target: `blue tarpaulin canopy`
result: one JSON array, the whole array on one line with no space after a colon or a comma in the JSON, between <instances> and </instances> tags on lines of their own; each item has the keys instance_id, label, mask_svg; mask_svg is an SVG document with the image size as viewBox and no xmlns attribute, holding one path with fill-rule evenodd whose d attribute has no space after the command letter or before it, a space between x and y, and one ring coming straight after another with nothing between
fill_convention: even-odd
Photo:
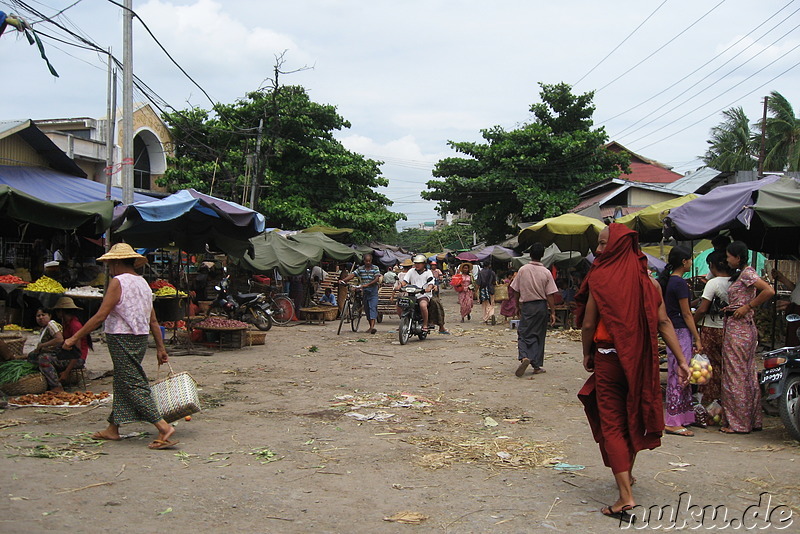
<instances>
[{"instance_id":1,"label":"blue tarpaulin canopy","mask_svg":"<svg viewBox=\"0 0 800 534\"><path fill-rule=\"evenodd\" d=\"M265 230L265 220L263 215L238 204L209 196L192 189L179 191L161 200L118 207L115 211L113 227L115 234L134 246L160 247L172 243L188 252L204 252L207 244L236 257L241 257L242 251L252 247L248 240Z\"/></svg>"},{"instance_id":2,"label":"blue tarpaulin canopy","mask_svg":"<svg viewBox=\"0 0 800 534\"><path fill-rule=\"evenodd\" d=\"M7 185L12 188L47 202L60 204L93 202L106 200L106 188L105 184L63 173L50 168L0 165L0 185ZM153 197L139 193L134 193L134 202L147 202L155 200ZM111 187L111 198L118 201L122 201L122 190L118 187Z\"/></svg>"}]
</instances>

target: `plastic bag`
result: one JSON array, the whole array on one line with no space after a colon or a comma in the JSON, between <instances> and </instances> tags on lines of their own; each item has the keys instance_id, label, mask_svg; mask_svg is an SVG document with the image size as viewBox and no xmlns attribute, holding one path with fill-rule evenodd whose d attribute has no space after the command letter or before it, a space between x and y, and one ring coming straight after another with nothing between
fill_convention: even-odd
<instances>
[{"instance_id":1,"label":"plastic bag","mask_svg":"<svg viewBox=\"0 0 800 534\"><path fill-rule=\"evenodd\" d=\"M463 283L463 276L460 274L456 274L452 276L450 283L453 288L458 292L463 292L464 289L462 285Z\"/></svg>"},{"instance_id":2,"label":"plastic bag","mask_svg":"<svg viewBox=\"0 0 800 534\"><path fill-rule=\"evenodd\" d=\"M719 425L721 421L723 413L723 409L717 400L715 400L708 405L707 405L705 409L707 413L707 425Z\"/></svg>"},{"instance_id":3,"label":"plastic bag","mask_svg":"<svg viewBox=\"0 0 800 534\"><path fill-rule=\"evenodd\" d=\"M690 384L705 385L711 379L713 371L709 358L703 354L697 354L692 359L689 365L691 371L690 380Z\"/></svg>"},{"instance_id":4,"label":"plastic bag","mask_svg":"<svg viewBox=\"0 0 800 534\"><path fill-rule=\"evenodd\" d=\"M695 425L705 428L708 424L709 417L706 409L702 403L702 399L703 395L699 392L695 394L693 402L693 410L695 414Z\"/></svg>"}]
</instances>

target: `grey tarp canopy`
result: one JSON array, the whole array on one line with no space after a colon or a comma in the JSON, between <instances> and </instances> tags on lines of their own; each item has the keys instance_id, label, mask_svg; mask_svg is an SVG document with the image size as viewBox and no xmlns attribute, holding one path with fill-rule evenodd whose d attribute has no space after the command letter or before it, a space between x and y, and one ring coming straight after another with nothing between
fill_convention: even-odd
<instances>
[{"instance_id":1,"label":"grey tarp canopy","mask_svg":"<svg viewBox=\"0 0 800 534\"><path fill-rule=\"evenodd\" d=\"M477 251L472 251L477 257L479 261L484 261L489 258L499 261L510 261L515 257L520 256L514 250L497 245L492 245Z\"/></svg>"},{"instance_id":2,"label":"grey tarp canopy","mask_svg":"<svg viewBox=\"0 0 800 534\"><path fill-rule=\"evenodd\" d=\"M246 254L238 261L242 267L253 272L267 274L276 268L282 276L300 275L309 267L319 263L323 255L322 247L292 241L274 232L266 232L250 239L253 255Z\"/></svg>"},{"instance_id":3,"label":"grey tarp canopy","mask_svg":"<svg viewBox=\"0 0 800 534\"><path fill-rule=\"evenodd\" d=\"M320 232L311 232L309 233L298 233L288 236L290 240L308 245L312 245L322 249L324 255L333 260L339 261L356 260L360 260L363 254L326 236Z\"/></svg>"},{"instance_id":4,"label":"grey tarp canopy","mask_svg":"<svg viewBox=\"0 0 800 534\"><path fill-rule=\"evenodd\" d=\"M744 240L752 249L772 254L784 254L797 255L800 251L800 182L790 177L782 177L778 180L765 186L758 190L755 205L746 207L742 218L748 228L739 232L732 232L733 236Z\"/></svg>"}]
</instances>

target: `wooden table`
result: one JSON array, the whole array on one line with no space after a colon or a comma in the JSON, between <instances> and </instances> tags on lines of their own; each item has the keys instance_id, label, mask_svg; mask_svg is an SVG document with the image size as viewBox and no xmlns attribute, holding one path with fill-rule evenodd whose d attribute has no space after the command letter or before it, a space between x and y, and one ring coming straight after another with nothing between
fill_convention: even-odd
<instances>
[{"instance_id":1,"label":"wooden table","mask_svg":"<svg viewBox=\"0 0 800 534\"><path fill-rule=\"evenodd\" d=\"M326 314L329 314L333 311L338 311L336 306L317 306L313 307L301 308L300 312L304 314L306 324L311 324L315 321L324 325L326 320ZM335 314L332 320L335 319Z\"/></svg>"}]
</instances>

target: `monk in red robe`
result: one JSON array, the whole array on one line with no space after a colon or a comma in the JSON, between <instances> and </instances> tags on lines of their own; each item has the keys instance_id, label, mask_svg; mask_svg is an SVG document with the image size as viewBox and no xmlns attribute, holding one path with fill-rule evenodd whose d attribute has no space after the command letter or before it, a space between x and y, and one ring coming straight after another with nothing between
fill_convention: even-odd
<instances>
[{"instance_id":1,"label":"monk in red robe","mask_svg":"<svg viewBox=\"0 0 800 534\"><path fill-rule=\"evenodd\" d=\"M605 465L612 469L620 494L615 503L601 510L604 515L631 520L626 511L636 506L631 487L634 481L632 470L636 455L640 450L658 448L664 427L663 405L660 384L657 336L659 332L679 360L679 378L687 384L690 371L663 303L659 286L648 274L647 259L640 250L637 233L620 224L614 223L600 231L595 261L575 299L579 302L578 323L581 327L585 370L593 373L578 394L584 406L594 438L598 442Z\"/></svg>"}]
</instances>

